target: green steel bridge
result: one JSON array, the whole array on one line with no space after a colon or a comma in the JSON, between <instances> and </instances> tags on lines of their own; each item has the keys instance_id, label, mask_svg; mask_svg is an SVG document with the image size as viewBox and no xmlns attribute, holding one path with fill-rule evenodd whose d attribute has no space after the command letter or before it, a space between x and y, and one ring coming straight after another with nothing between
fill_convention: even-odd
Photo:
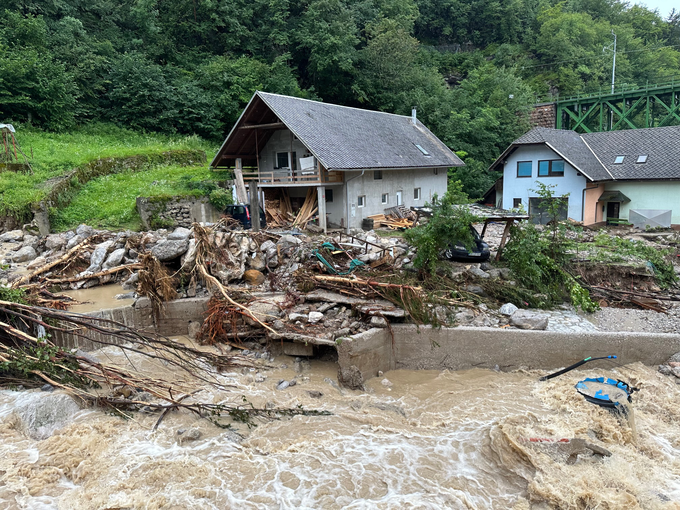
<instances>
[{"instance_id":1,"label":"green steel bridge","mask_svg":"<svg viewBox=\"0 0 680 510\"><path fill-rule=\"evenodd\" d=\"M583 95L555 99L555 128L582 132L591 132L668 126L680 124L680 77L669 82L635 88L623 86L613 93L602 91L596 94Z\"/></svg>"}]
</instances>

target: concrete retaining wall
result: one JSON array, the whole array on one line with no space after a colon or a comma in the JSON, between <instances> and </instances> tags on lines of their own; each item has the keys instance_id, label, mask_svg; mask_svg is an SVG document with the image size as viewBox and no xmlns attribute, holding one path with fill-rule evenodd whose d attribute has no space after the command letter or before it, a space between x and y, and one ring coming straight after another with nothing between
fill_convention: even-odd
<instances>
[{"instance_id":1,"label":"concrete retaining wall","mask_svg":"<svg viewBox=\"0 0 680 510\"><path fill-rule=\"evenodd\" d=\"M151 333L157 333L164 336L173 336L186 335L188 331L188 322L193 321L203 322L205 310L206 312L208 298L191 298L172 301L165 304L165 313L158 322L157 328L154 332L154 325L151 304L147 298L140 298L132 305L118 308L102 310L85 314L89 316L118 322L142 332ZM67 348L79 348L86 351L101 348L101 343L120 343L111 336L90 331L86 333L92 340L75 335L56 332L52 340L58 345Z\"/></svg>"},{"instance_id":2,"label":"concrete retaining wall","mask_svg":"<svg viewBox=\"0 0 680 510\"><path fill-rule=\"evenodd\" d=\"M456 370L475 368L493 368L497 365L504 371L525 367L531 369L556 369L590 356L617 355L621 364L641 362L647 365L661 364L674 354L680 351L680 335L664 334L617 332L592 332L577 334L569 334L546 331L533 331L481 328L447 328L417 327L412 325L392 325L393 338L387 329L375 329L343 340L338 347L340 367L357 366L366 379L375 376L379 370L406 369ZM603 367L612 367L606 362L593 362L592 366L601 363Z\"/></svg>"}]
</instances>

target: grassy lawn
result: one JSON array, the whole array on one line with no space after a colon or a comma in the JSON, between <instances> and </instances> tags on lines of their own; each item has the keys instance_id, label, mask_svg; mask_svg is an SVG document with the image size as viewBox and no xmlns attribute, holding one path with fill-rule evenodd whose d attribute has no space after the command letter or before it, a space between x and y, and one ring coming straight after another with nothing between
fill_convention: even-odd
<instances>
[{"instance_id":1,"label":"grassy lawn","mask_svg":"<svg viewBox=\"0 0 680 510\"><path fill-rule=\"evenodd\" d=\"M0 173L0 216L23 211L29 206L43 199L47 191L44 184L48 179L60 176L80 165L99 158L159 153L170 150L189 149L200 149L207 152L209 160L217 150L217 146L194 136L187 137L173 136L151 133L142 133L106 124L91 124L67 133L56 133L46 132L28 127L17 126L16 138L24 152L31 160L33 174L8 172Z\"/></svg>"},{"instance_id":2,"label":"grassy lawn","mask_svg":"<svg viewBox=\"0 0 680 510\"><path fill-rule=\"evenodd\" d=\"M90 181L80 188L74 198L68 206L57 211L51 218L52 228L58 232L74 228L82 222L97 228L140 230L141 221L136 209L136 198L140 196L186 196L191 195L202 196L202 192L196 188L195 184L204 181L224 179L230 177L225 173L212 172L206 167L193 167L163 166L140 172L127 172L100 177Z\"/></svg>"}]
</instances>

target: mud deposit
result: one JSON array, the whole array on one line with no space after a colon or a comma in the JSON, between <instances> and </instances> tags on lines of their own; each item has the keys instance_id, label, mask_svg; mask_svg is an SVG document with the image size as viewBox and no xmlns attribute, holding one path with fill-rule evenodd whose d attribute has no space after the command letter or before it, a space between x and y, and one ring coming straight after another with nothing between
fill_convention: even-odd
<instances>
[{"instance_id":1,"label":"mud deposit","mask_svg":"<svg viewBox=\"0 0 680 510\"><path fill-rule=\"evenodd\" d=\"M597 508L601 509L680 508L680 415L677 404L680 391L671 380L639 364L608 371L576 371L542 384L537 381L540 372L499 373L485 370L455 372L395 371L384 375L394 386L382 384L380 377L369 381L368 393L339 390L324 379L335 380L336 364L313 360L307 370L295 372L292 358L280 357L273 362L275 369L221 374L222 382L231 386L230 391L204 390L200 400L237 402L245 395L253 404L328 410L333 416L303 416L259 423L254 429L234 422L230 431L183 412L170 413L155 432L151 430L159 415L136 413L129 419L94 410L56 414L52 435L46 438L51 422L25 410L34 392L0 391L0 508L34 509L214 509L247 508L462 509ZM609 412L585 402L572 387L581 378L604 373L630 382L641 389L636 395L637 445L626 422ZM611 451L611 457L580 456L569 466L553 444L529 442L529 438L557 439L579 437ZM279 391L275 388L279 380L296 378L297 385ZM200 429L200 438L191 441L177 430ZM26 429L31 425L42 427L40 437ZM97 355L118 360L113 349Z\"/></svg>"}]
</instances>

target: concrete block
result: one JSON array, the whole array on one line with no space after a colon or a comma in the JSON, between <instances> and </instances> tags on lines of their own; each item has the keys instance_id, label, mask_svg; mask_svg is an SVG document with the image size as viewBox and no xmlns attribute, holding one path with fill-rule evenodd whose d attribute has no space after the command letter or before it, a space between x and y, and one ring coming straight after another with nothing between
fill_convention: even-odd
<instances>
[{"instance_id":1,"label":"concrete block","mask_svg":"<svg viewBox=\"0 0 680 510\"><path fill-rule=\"evenodd\" d=\"M290 356L306 356L308 357L313 355L313 344L305 344L293 342L283 342L283 353Z\"/></svg>"}]
</instances>

